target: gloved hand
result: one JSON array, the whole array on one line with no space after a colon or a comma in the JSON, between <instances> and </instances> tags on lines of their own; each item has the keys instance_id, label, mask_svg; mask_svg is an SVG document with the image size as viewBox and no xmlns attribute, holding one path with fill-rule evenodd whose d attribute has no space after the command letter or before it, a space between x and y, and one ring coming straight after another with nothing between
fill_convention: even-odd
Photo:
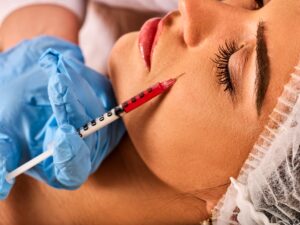
<instances>
[{"instance_id":1,"label":"gloved hand","mask_svg":"<svg viewBox=\"0 0 300 225\"><path fill-rule=\"evenodd\" d=\"M84 140L80 138L75 129L80 127L92 119L97 117L116 105L110 83L105 77L88 68L84 64L80 48L70 43L50 37L40 37L32 40L23 42L14 48L0 55L0 182L0 199L6 198L13 184L8 183L5 178L6 174L49 148L48 144L54 140L55 145L54 155L27 172L30 176L43 181L56 188L73 189L77 188L87 179L88 175L95 171L104 159L119 142L125 130L121 120L107 126ZM39 59L43 52L50 47L56 50L48 50L41 59L39 66ZM68 141L72 143L77 142L77 146L69 146Z\"/></svg>"}]
</instances>

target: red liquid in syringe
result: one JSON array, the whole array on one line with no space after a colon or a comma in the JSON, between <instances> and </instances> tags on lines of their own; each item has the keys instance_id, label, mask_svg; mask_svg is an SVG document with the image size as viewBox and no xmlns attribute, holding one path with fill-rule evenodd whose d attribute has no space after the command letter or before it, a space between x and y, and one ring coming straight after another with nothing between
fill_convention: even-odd
<instances>
[{"instance_id":1,"label":"red liquid in syringe","mask_svg":"<svg viewBox=\"0 0 300 225\"><path fill-rule=\"evenodd\" d=\"M135 109L146 102L157 96L161 94L170 88L176 81L176 79L169 79L169 80L162 82L160 82L152 86L146 90L137 95L129 100L121 104L124 111L127 113Z\"/></svg>"},{"instance_id":2,"label":"red liquid in syringe","mask_svg":"<svg viewBox=\"0 0 300 225\"><path fill-rule=\"evenodd\" d=\"M141 92L135 96L124 102L103 115L96 119L91 121L78 130L79 135L83 138L88 136L93 133L105 126L120 118L124 113L128 113L137 108L141 106L155 97L161 95L171 87L173 86L177 79L170 79L165 81L156 83L156 84Z\"/></svg>"}]
</instances>

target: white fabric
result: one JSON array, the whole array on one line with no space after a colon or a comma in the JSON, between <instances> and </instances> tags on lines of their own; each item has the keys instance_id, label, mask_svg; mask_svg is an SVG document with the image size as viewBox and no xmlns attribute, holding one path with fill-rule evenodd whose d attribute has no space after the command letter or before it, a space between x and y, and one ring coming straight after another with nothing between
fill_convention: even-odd
<instances>
[{"instance_id":1,"label":"white fabric","mask_svg":"<svg viewBox=\"0 0 300 225\"><path fill-rule=\"evenodd\" d=\"M160 16L166 13L167 11L153 13L136 11L113 7L104 7L103 5L92 2L87 9L87 15L83 26L80 33L80 45L86 60L86 64L90 67L103 74L107 74L107 63L109 54L117 39L123 34L133 31L138 31L143 23L150 17ZM177 4L173 4L175 7L168 10L177 10ZM163 2L169 2L169 0L161 0L163 6Z\"/></svg>"},{"instance_id":2,"label":"white fabric","mask_svg":"<svg viewBox=\"0 0 300 225\"><path fill-rule=\"evenodd\" d=\"M252 202L250 197L246 186L231 178L231 181L233 186L237 192L236 199L236 203L240 210L240 211L237 216L237 219L240 224L253 225L271 225L274 223L270 223L267 217L262 212L258 212L255 208Z\"/></svg>"},{"instance_id":3,"label":"white fabric","mask_svg":"<svg viewBox=\"0 0 300 225\"><path fill-rule=\"evenodd\" d=\"M283 225L296 225L300 224L300 66L296 66L295 71L291 76L289 83L285 85L284 90L274 110L270 115L270 119L263 132L259 137L242 169L236 181L232 180L231 184L222 200L221 200L214 211L215 217L214 225L221 225L235 224L248 225L268 225L272 224Z\"/></svg>"},{"instance_id":4,"label":"white fabric","mask_svg":"<svg viewBox=\"0 0 300 225\"><path fill-rule=\"evenodd\" d=\"M113 7L121 7L126 8L143 11L149 11L166 12L174 9L177 8L177 0L97 0L95 1L100 2L109 5Z\"/></svg>"}]
</instances>

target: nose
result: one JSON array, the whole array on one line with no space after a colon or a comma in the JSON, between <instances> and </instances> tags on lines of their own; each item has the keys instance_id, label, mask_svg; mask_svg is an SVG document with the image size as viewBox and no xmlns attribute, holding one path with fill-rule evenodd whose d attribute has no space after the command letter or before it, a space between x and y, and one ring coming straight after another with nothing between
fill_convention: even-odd
<instances>
[{"instance_id":1,"label":"nose","mask_svg":"<svg viewBox=\"0 0 300 225\"><path fill-rule=\"evenodd\" d=\"M223 3L219 1L215 0L179 0L179 10L182 16L183 20L182 24L185 43L189 46L193 47L198 45L200 42L210 35L219 33L220 35L225 28L227 32L235 26L236 22L241 20L246 11L246 10L240 7L235 6Z\"/></svg>"}]
</instances>

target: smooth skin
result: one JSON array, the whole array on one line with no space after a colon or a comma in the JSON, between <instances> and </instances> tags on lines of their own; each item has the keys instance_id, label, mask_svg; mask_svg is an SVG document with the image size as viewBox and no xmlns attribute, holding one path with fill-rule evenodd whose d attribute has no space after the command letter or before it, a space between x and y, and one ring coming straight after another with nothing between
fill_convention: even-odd
<instances>
[{"instance_id":1,"label":"smooth skin","mask_svg":"<svg viewBox=\"0 0 300 225\"><path fill-rule=\"evenodd\" d=\"M208 211L218 201L206 193L216 193L229 183L229 176L237 176L241 167L276 103L278 97L299 59L300 45L299 39L300 35L299 18L300 2L295 0L282 1L278 0L266 1L264 7L258 10L253 10L255 2L251 0L247 1L226 1L220 2L212 0L198 1L187 0L179 2L179 12L173 12L164 18L164 25L156 47L153 53L151 72L147 71L137 47L138 33L127 34L116 44L112 54L110 65L113 84L117 97L120 102L132 94L156 81L164 80L185 72L165 98L158 100L127 116L124 120L130 137L137 151L150 170L165 183L183 192L197 192L198 197L206 202ZM263 22L265 27L265 35L270 63L270 81L260 113L256 109L255 91L256 63L256 34L258 22ZM229 92L224 92L224 86L219 84L216 75L216 66L211 60L218 51L217 47L224 44L224 40L236 40L241 48L230 58L229 65L230 70L237 71L236 80L236 93L233 99ZM249 60L243 65L241 59L245 53L246 48Z\"/></svg>"},{"instance_id":2,"label":"smooth skin","mask_svg":"<svg viewBox=\"0 0 300 225\"><path fill-rule=\"evenodd\" d=\"M0 204L0 215L4 224L131 224L196 224L209 216L211 210L225 192L231 175L235 178L276 103L278 97L299 59L300 45L300 2L296 0L276 0L266 1L263 8L255 10L255 0L230 0L221 2L213 0L181 0L179 4L179 11L170 13L164 20L164 27L153 56L152 67L149 73L138 50L138 33L131 33L119 39L112 53L110 63L110 75L118 101L121 102L157 81L165 80L185 72L168 94L127 115L124 120L129 136L125 136L116 150L82 188L73 192L55 190L26 177L22 177L6 202ZM215 66L211 59L215 56L219 45L232 38L249 51L249 59L242 69L237 69L237 89L235 99L218 83ZM260 113L257 113L254 94L256 45L255 41L257 25L260 21L264 22L266 40L270 62L270 81ZM233 71L239 64L242 52L238 51L231 57L229 66Z\"/></svg>"}]
</instances>

